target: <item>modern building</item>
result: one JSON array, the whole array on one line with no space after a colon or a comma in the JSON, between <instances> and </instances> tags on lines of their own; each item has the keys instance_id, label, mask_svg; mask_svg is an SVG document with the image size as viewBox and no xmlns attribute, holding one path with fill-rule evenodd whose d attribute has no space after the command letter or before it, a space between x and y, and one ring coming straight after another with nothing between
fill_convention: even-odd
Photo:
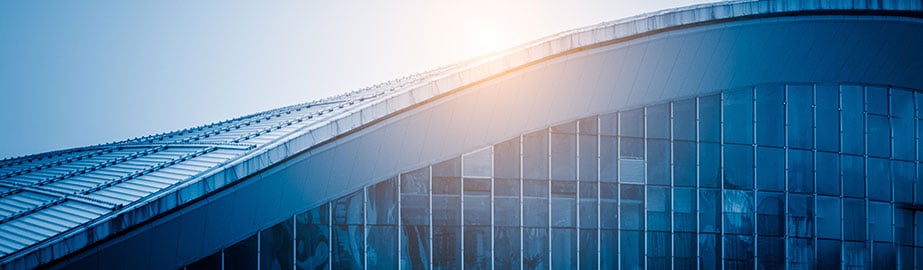
<instances>
[{"instance_id":1,"label":"modern building","mask_svg":"<svg viewBox=\"0 0 923 270\"><path fill-rule=\"evenodd\" d=\"M923 268L923 1L830 1L806 0L768 2L738 1L679 8L573 30L498 53L323 100L281 108L195 128L112 143L9 159L0 161L0 263L3 269L53 268L164 269L586 269Z\"/></svg>"}]
</instances>

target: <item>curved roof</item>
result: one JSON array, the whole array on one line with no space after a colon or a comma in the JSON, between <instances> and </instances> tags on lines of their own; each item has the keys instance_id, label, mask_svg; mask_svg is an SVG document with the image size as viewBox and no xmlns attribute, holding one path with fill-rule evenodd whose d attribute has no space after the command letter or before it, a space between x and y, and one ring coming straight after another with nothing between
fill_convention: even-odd
<instances>
[{"instance_id":1,"label":"curved roof","mask_svg":"<svg viewBox=\"0 0 923 270\"><path fill-rule=\"evenodd\" d=\"M52 261L211 193L321 144L329 142L426 101L465 87L547 59L578 51L679 28L745 18L807 14L836 14L923 15L923 1L887 1L867 5L850 1L739 1L700 5L656 12L560 33L501 52L317 101L280 108L203 126L112 143L27 156L0 161L0 265L29 268Z\"/></svg>"}]
</instances>

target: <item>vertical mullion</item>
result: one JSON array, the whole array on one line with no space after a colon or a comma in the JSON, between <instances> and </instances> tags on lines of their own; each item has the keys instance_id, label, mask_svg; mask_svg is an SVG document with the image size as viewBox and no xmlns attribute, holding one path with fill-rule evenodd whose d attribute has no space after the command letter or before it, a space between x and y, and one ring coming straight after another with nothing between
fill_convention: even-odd
<instances>
[{"instance_id":1,"label":"vertical mullion","mask_svg":"<svg viewBox=\"0 0 923 270\"><path fill-rule=\"evenodd\" d=\"M524 171L523 156L524 147L523 140L523 135L519 135L519 141L518 139L519 147L519 162L520 166L519 179L519 218L519 233L520 237L519 250L520 270L522 270L524 262L524 250L524 223L523 219L524 198L523 191L524 179L523 175Z\"/></svg>"},{"instance_id":2,"label":"vertical mullion","mask_svg":"<svg viewBox=\"0 0 923 270\"><path fill-rule=\"evenodd\" d=\"M397 268L402 270L402 263L401 259L402 255L402 234L403 230L402 217L402 184L403 180L402 174L398 174L396 178L397 192L397 222L397 258L398 262Z\"/></svg>"},{"instance_id":3,"label":"vertical mullion","mask_svg":"<svg viewBox=\"0 0 923 270\"><path fill-rule=\"evenodd\" d=\"M430 221L428 225L429 227L428 237L429 253L429 269L433 269L435 259L433 258L434 250L433 252L434 242L433 243L434 237L433 237L435 225L434 224L433 201L433 186L432 175L433 171L432 166L428 166L428 177L427 181L429 182L427 191L428 193L429 212L429 217Z\"/></svg>"},{"instance_id":4,"label":"vertical mullion","mask_svg":"<svg viewBox=\"0 0 923 270\"><path fill-rule=\"evenodd\" d=\"M575 222L576 226L575 230L576 240L576 256L577 262L576 269L579 270L580 268L579 258L581 258L580 237L580 229L581 225L580 220L581 215L580 210L580 203L581 199L580 188L580 129L580 120L576 121L575 140L575 170L576 191L575 208L576 217Z\"/></svg>"},{"instance_id":5,"label":"vertical mullion","mask_svg":"<svg viewBox=\"0 0 923 270\"><path fill-rule=\"evenodd\" d=\"M495 221L495 216L494 214L496 206L495 203L495 164L494 145L489 146L491 159L490 160L490 191L490 225L490 263L491 269L495 269L495 257L496 259L495 250L495 228L496 230Z\"/></svg>"}]
</instances>

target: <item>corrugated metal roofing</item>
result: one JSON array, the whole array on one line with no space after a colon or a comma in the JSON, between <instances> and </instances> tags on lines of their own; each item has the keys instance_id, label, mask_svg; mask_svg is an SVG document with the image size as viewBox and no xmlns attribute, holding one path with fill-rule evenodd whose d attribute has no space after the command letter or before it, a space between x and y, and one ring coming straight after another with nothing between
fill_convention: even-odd
<instances>
[{"instance_id":1,"label":"corrugated metal roofing","mask_svg":"<svg viewBox=\"0 0 923 270\"><path fill-rule=\"evenodd\" d=\"M457 89L551 57L581 49L654 33L666 29L710 21L778 13L830 10L901 10L919 13L923 8L922 1L877 1L874 6L848 1L806 1L741 1L699 5L653 13L561 33L505 51L318 101L285 107L194 128L100 145L0 160L0 264L17 268L30 268L49 262L190 201L277 163L286 158L414 105Z\"/></svg>"}]
</instances>

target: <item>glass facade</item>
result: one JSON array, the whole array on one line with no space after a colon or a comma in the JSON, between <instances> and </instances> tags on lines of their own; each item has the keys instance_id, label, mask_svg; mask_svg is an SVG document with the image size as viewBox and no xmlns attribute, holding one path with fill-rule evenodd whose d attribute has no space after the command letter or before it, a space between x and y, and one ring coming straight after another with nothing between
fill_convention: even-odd
<instances>
[{"instance_id":1,"label":"glass facade","mask_svg":"<svg viewBox=\"0 0 923 270\"><path fill-rule=\"evenodd\" d=\"M923 255L923 192L920 137L923 133L923 93L905 89L856 85L808 84L800 85L767 85L728 91L579 119L523 134L497 144L392 177L310 209L190 265L189 269L253 266L268 269L636 269L868 268L920 268Z\"/></svg>"}]
</instances>

